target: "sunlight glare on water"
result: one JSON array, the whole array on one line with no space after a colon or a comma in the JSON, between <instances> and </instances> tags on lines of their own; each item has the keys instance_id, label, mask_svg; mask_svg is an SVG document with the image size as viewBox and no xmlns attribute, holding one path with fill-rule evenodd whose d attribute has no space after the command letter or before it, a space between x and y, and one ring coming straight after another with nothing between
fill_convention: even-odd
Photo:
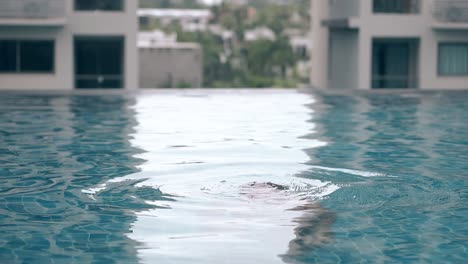
<instances>
[{"instance_id":1,"label":"sunlight glare on water","mask_svg":"<svg viewBox=\"0 0 468 264\"><path fill-rule=\"evenodd\" d=\"M302 212L289 210L331 193L339 187L328 182L308 179L296 179L294 175L308 168L305 164L309 159L302 149L324 146L325 142L300 137L313 133L314 125L307 122L310 118L310 110L304 105L314 103L312 98L301 94L276 92L266 95L256 96L254 92L249 96L236 92L215 93L197 92L182 92L178 94L160 94L138 98L135 106L137 125L132 144L144 150L138 157L147 161L139 167L142 172L112 181L145 179L138 185L159 188L162 192L173 196L173 201L154 202L154 204L172 210L154 209L138 213L129 237L145 244L139 250L139 257L148 264L157 261L179 263L214 263L227 256L226 263L282 263L278 255L287 251L289 242L294 238L294 218L301 216ZM271 183L287 186L305 186L301 192L277 190L261 183Z\"/></svg>"},{"instance_id":2,"label":"sunlight glare on water","mask_svg":"<svg viewBox=\"0 0 468 264\"><path fill-rule=\"evenodd\" d=\"M380 92L302 94L291 90L169 90L126 94L44 94L40 95L6 94L0 98L0 262L9 264L24 263L124 263L372 263L466 263L468 259L468 197L467 193L468 114L468 92L410 92L406 93Z\"/></svg>"}]
</instances>

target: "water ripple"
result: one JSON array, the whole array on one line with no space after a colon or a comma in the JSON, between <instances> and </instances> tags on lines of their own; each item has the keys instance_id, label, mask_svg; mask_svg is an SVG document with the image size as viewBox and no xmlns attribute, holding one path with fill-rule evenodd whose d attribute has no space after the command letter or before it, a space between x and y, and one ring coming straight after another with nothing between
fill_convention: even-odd
<instances>
[{"instance_id":1,"label":"water ripple","mask_svg":"<svg viewBox=\"0 0 468 264\"><path fill-rule=\"evenodd\" d=\"M251 91L213 91L191 90L138 95L72 96L46 96L4 95L0 99L0 259L6 263L216 263L227 261L234 263L465 263L467 258L467 227L466 155L468 151L466 93L414 94L407 96L392 94L333 95L319 94L312 96L283 90Z\"/></svg>"}]
</instances>

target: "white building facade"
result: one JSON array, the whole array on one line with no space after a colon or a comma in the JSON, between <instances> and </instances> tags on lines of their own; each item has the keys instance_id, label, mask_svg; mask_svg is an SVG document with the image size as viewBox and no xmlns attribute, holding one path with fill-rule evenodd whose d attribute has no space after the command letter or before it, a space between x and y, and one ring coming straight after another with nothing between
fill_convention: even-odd
<instances>
[{"instance_id":1,"label":"white building facade","mask_svg":"<svg viewBox=\"0 0 468 264\"><path fill-rule=\"evenodd\" d=\"M152 23L150 22L155 19L165 26L175 22L179 23L184 31L190 32L203 31L207 30L210 21L212 17L212 12L208 9L163 9L143 8L138 10L138 16L141 24L145 26Z\"/></svg>"},{"instance_id":2,"label":"white building facade","mask_svg":"<svg viewBox=\"0 0 468 264\"><path fill-rule=\"evenodd\" d=\"M266 27L258 27L250 30L246 30L244 34L244 38L246 42L252 42L260 40L266 40L275 41L276 39L276 34L270 28Z\"/></svg>"},{"instance_id":3,"label":"white building facade","mask_svg":"<svg viewBox=\"0 0 468 264\"><path fill-rule=\"evenodd\" d=\"M138 1L130 0L1 0L0 5L0 89L17 90L63 90L101 88L111 88L134 89L138 87L138 68L137 37L138 23L136 14Z\"/></svg>"},{"instance_id":4,"label":"white building facade","mask_svg":"<svg viewBox=\"0 0 468 264\"><path fill-rule=\"evenodd\" d=\"M393 88L446 89L468 89L468 0L312 0L312 33L313 45L311 85L318 88L364 89Z\"/></svg>"}]
</instances>

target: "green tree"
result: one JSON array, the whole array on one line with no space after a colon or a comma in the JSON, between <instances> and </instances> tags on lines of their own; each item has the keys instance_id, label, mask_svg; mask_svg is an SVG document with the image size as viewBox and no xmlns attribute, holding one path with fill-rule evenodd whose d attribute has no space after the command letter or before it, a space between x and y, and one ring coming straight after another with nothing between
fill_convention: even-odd
<instances>
[{"instance_id":1,"label":"green tree","mask_svg":"<svg viewBox=\"0 0 468 264\"><path fill-rule=\"evenodd\" d=\"M217 36L208 32L186 32L178 31L178 42L196 42L200 44L203 50L203 64L204 82L204 86L211 87L213 83L217 80L225 80L229 75L229 67L226 63L222 63L220 59L220 55L223 50L222 40Z\"/></svg>"},{"instance_id":2,"label":"green tree","mask_svg":"<svg viewBox=\"0 0 468 264\"><path fill-rule=\"evenodd\" d=\"M286 38L280 38L276 41L264 40L259 40L252 43L247 46L247 55L248 69L255 75L262 76L275 76L275 69L280 68L280 73L282 78L286 77L286 69L295 65L296 59L293 51Z\"/></svg>"},{"instance_id":3,"label":"green tree","mask_svg":"<svg viewBox=\"0 0 468 264\"><path fill-rule=\"evenodd\" d=\"M257 8L257 15L252 19L248 19L248 7L242 6L234 6L226 2L210 7L214 17L210 23L221 25L225 28L235 32L237 37L236 45L232 46L232 51L227 58L223 57L228 55L224 54L224 44L222 38L210 32L183 32L180 25L176 23L164 27L159 24L146 25L145 29L159 28L167 32L177 32L179 42L196 42L200 44L203 50L204 87L294 87L298 82L298 78L294 76L287 76L288 69L294 69L297 59L284 33L285 29L295 28L307 33L309 23L291 23L292 14L299 14L304 21L309 21L309 0L291 0L285 4L285 0L251 0L249 5ZM198 8L204 6L198 4L196 0L181 0L177 1L167 0L140 0L141 7L166 8ZM257 27L267 27L273 30L278 38L274 41L262 40L250 43L244 42L244 33L246 29L251 29Z\"/></svg>"}]
</instances>

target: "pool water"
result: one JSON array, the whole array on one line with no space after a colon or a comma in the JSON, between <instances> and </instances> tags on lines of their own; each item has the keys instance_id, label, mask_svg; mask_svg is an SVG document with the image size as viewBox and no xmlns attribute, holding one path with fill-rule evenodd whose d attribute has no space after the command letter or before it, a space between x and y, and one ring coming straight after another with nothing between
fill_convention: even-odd
<instances>
[{"instance_id":1,"label":"pool water","mask_svg":"<svg viewBox=\"0 0 468 264\"><path fill-rule=\"evenodd\" d=\"M468 263L468 92L395 93L361 93L357 95L334 93L305 94L290 90L175 90L119 95L44 95L5 94L0 97L0 263Z\"/></svg>"}]
</instances>

